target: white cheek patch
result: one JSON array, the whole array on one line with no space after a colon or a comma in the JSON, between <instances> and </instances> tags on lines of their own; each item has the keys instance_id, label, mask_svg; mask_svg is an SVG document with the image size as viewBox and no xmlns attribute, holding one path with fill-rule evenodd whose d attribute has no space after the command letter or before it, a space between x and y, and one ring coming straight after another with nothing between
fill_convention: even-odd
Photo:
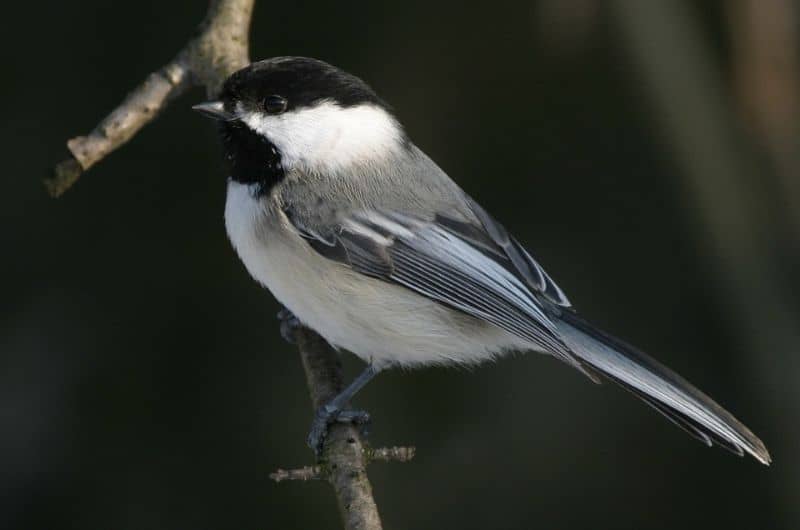
<instances>
[{"instance_id":1,"label":"white cheek patch","mask_svg":"<svg viewBox=\"0 0 800 530\"><path fill-rule=\"evenodd\" d=\"M367 104L346 108L329 101L324 101L315 106L273 116L255 112L240 112L241 120L253 130L267 137L281 153L283 166L288 169L303 168L312 172L325 172L345 169L353 165L385 157L401 148L403 135L400 126L390 114L378 106Z\"/></svg>"}]
</instances>

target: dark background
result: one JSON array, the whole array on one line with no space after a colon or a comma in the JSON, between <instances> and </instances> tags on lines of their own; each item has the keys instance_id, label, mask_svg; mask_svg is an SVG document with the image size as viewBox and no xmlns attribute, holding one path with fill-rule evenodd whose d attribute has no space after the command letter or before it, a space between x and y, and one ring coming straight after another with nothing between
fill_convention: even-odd
<instances>
[{"instance_id":1,"label":"dark background","mask_svg":"<svg viewBox=\"0 0 800 530\"><path fill-rule=\"evenodd\" d=\"M419 455L409 464L374 464L369 471L386 528L798 528L800 484L798 367L797 186L797 6L793 2L561 1L475 3L277 2L258 0L252 33L252 58L291 54L319 57L365 78L393 105L414 141L523 241L561 285L584 316L645 349L719 400L764 439L775 459L771 468L697 443L627 394L608 384L598 387L549 357L516 355L471 371L438 369L383 374L356 400L374 416L372 440L375 445L415 444ZM278 336L275 301L249 278L226 240L222 217L226 181L213 128L189 109L205 95L196 89L127 145L94 168L58 201L47 198L40 180L65 153L65 139L88 131L146 74L172 57L205 14L205 2L97 1L14 2L4 8L2 108L3 175L0 190L0 525L4 528L338 528L333 492L324 482L273 484L269 472L312 462L304 440L311 413L298 354ZM360 364L347 356L348 377Z\"/></svg>"}]
</instances>

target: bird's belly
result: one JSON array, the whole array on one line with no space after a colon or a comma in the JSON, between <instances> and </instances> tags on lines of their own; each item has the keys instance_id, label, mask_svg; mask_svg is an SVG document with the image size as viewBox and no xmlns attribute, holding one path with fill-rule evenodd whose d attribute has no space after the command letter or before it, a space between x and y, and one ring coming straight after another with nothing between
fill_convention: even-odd
<instances>
[{"instance_id":1,"label":"bird's belly","mask_svg":"<svg viewBox=\"0 0 800 530\"><path fill-rule=\"evenodd\" d=\"M226 226L233 245L251 275L270 290L277 300L293 312L299 320L316 331L332 344L350 351L367 361L408 366L423 364L475 363L491 358L504 350L525 348L523 343L496 327L451 309L402 287L357 273L318 254L279 217L272 217L251 198L242 196L230 187L226 209Z\"/></svg>"}]
</instances>

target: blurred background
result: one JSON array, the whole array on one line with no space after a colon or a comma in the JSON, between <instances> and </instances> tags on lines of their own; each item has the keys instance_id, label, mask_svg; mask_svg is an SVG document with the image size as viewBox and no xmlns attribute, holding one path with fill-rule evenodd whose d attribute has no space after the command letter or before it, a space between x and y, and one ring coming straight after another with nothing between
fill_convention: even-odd
<instances>
[{"instance_id":1,"label":"blurred background","mask_svg":"<svg viewBox=\"0 0 800 530\"><path fill-rule=\"evenodd\" d=\"M791 0L657 1L547 0L482 4L426 2L274 2L258 0L252 33L252 58L291 54L319 57L363 77L394 106L414 141L528 246L586 317L646 350L712 395L763 438L775 458L771 468L701 445L610 383L599 387L551 358L517 355L472 371L438 369L381 375L356 401L374 416L374 445L416 444L419 456L409 464L374 464L369 471L386 528L632 528L800 528L800 276L800 59L800 6ZM334 497L327 483L271 483L269 472L312 462L304 441L311 413L298 354L279 338L275 301L249 278L227 242L222 221L225 181L215 130L189 108L205 97L200 89L175 103L161 119L96 167L59 200L48 199L39 180L64 156L66 138L88 132L134 85L173 56L205 14L205 1L13 2L4 7L1 143L5 170L0 186L0 489L0 525L4 528L191 528L196 529L339 528ZM346 357L348 377L358 372L360 363Z\"/></svg>"}]
</instances>

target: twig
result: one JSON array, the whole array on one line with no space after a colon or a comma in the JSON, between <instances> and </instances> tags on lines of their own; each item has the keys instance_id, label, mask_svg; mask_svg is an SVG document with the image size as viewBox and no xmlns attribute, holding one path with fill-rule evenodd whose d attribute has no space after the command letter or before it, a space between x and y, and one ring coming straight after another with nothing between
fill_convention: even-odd
<instances>
[{"instance_id":1,"label":"twig","mask_svg":"<svg viewBox=\"0 0 800 530\"><path fill-rule=\"evenodd\" d=\"M375 449L364 448L365 456L367 463L379 461L384 462L409 462L415 455L416 448L412 446L407 447L399 446L393 447L386 447ZM329 471L325 465L317 465L313 466L307 466L290 470L278 469L268 476L277 483L286 480L299 480L303 481L327 478Z\"/></svg>"},{"instance_id":2,"label":"twig","mask_svg":"<svg viewBox=\"0 0 800 530\"><path fill-rule=\"evenodd\" d=\"M387 447L369 450L367 455L369 462L379 461L388 462L392 461L401 462L407 462L414 458L416 450L416 448L412 446L397 446L393 447Z\"/></svg>"},{"instance_id":3,"label":"twig","mask_svg":"<svg viewBox=\"0 0 800 530\"><path fill-rule=\"evenodd\" d=\"M51 196L58 197L71 187L83 173L133 137L140 129L149 123L163 111L171 100L179 96L192 86L204 84L209 94L215 94L229 75L248 63L248 35L254 0L212 0L208 12L195 37L168 63L157 71L152 73L138 86L105 118L88 135L71 138L66 144L71 157L57 164L51 177L45 180L45 185Z\"/></svg>"},{"instance_id":4,"label":"twig","mask_svg":"<svg viewBox=\"0 0 800 530\"><path fill-rule=\"evenodd\" d=\"M105 118L86 136L79 136L68 140L67 146L72 156L56 165L54 176L44 181L48 191L54 197L60 196L76 182L83 172L90 168L118 147L130 140L138 131L157 116L165 107L170 99L182 93L191 85L185 63L176 60L171 62L159 71L150 74L145 81L130 93L117 108Z\"/></svg>"},{"instance_id":5,"label":"twig","mask_svg":"<svg viewBox=\"0 0 800 530\"><path fill-rule=\"evenodd\" d=\"M322 467L318 465L316 466L308 466L301 468L287 470L279 469L269 475L270 479L271 479L278 483L284 480L299 480L304 481L320 479L322 478Z\"/></svg>"},{"instance_id":6,"label":"twig","mask_svg":"<svg viewBox=\"0 0 800 530\"><path fill-rule=\"evenodd\" d=\"M126 142L164 110L172 100L193 86L203 85L210 96L216 95L228 75L249 63L248 36L254 0L211 0L207 14L196 35L166 66L151 74L87 135L70 139L66 144L72 156L55 166L53 175L44 182L48 191L54 197L60 196L76 182L83 173ZM322 470L334 489L346 529L380 530L381 525L365 466L371 459L406 461L413 457L414 448L392 448L369 452L354 426L338 424L331 428L323 448L323 457L318 465L290 471L279 470L271 476L277 481L320 478ZM313 331L301 328L295 332L313 404L317 407L332 398L342 387L341 371L336 353Z\"/></svg>"}]
</instances>

